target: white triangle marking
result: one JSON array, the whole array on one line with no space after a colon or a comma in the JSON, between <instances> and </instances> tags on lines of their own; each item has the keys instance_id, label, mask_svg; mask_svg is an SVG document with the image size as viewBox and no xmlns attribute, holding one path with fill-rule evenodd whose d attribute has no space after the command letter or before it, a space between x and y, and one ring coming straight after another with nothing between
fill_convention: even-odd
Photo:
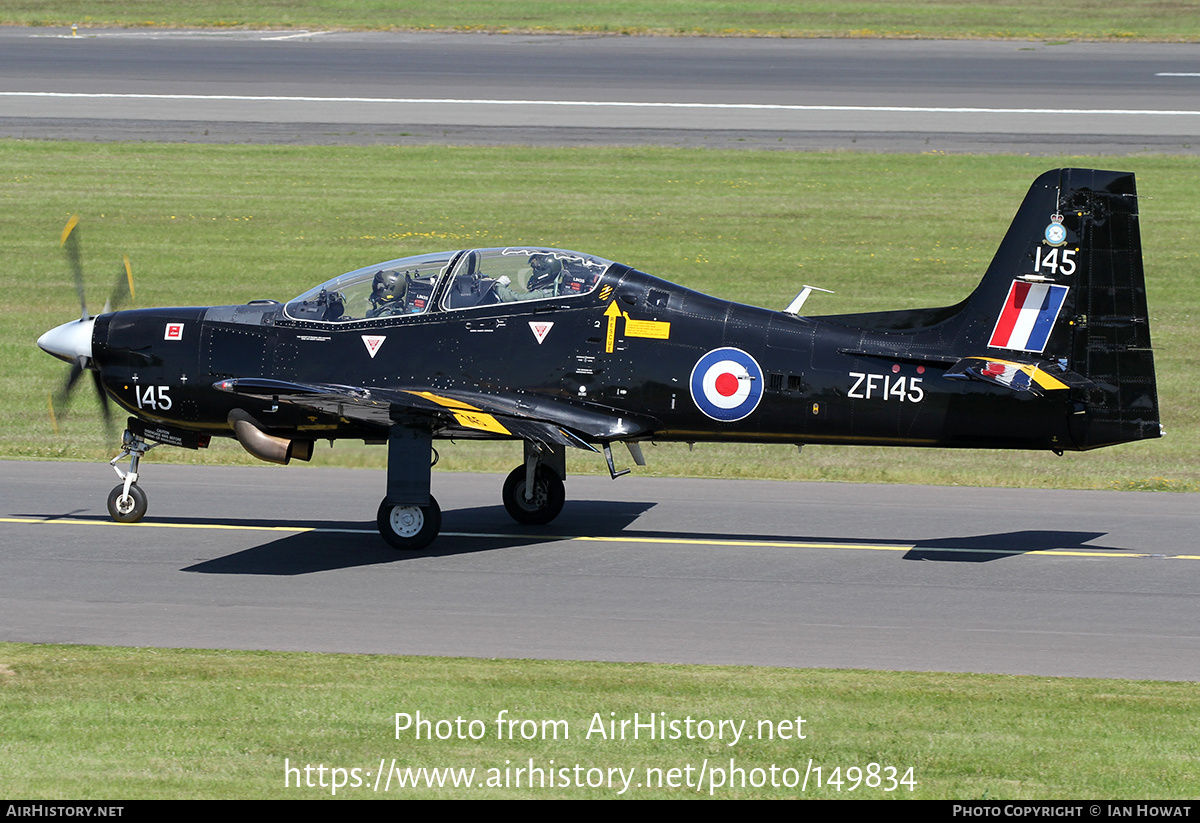
<instances>
[{"instance_id":1,"label":"white triangle marking","mask_svg":"<svg viewBox=\"0 0 1200 823\"><path fill-rule=\"evenodd\" d=\"M387 337L379 335L362 335L362 339L372 360Z\"/></svg>"}]
</instances>

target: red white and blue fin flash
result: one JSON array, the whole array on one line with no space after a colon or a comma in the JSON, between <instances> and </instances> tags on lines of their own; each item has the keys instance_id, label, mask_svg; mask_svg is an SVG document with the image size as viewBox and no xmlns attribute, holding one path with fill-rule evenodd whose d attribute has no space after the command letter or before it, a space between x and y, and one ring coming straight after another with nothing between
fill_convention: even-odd
<instances>
[{"instance_id":1,"label":"red white and blue fin flash","mask_svg":"<svg viewBox=\"0 0 1200 823\"><path fill-rule=\"evenodd\" d=\"M1013 280L1011 287L988 344L992 347L1039 353L1043 352L1069 290L1067 286Z\"/></svg>"}]
</instances>

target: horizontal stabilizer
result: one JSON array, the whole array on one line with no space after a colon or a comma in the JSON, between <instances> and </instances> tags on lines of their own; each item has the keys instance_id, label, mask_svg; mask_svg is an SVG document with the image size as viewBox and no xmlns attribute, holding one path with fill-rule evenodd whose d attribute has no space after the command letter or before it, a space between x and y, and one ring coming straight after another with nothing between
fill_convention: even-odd
<instances>
[{"instance_id":1,"label":"horizontal stabilizer","mask_svg":"<svg viewBox=\"0 0 1200 823\"><path fill-rule=\"evenodd\" d=\"M1027 391L1039 396L1049 391L1055 391L1090 386L1092 381L1058 364L1048 363L1024 363L996 358L968 357L960 360L944 374L947 379L983 381L1015 391Z\"/></svg>"}]
</instances>

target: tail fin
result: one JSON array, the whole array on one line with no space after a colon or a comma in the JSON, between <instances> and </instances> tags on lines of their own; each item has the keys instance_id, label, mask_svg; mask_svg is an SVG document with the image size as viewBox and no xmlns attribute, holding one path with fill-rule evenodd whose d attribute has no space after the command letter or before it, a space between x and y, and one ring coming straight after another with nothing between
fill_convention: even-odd
<instances>
[{"instance_id":1,"label":"tail fin","mask_svg":"<svg viewBox=\"0 0 1200 823\"><path fill-rule=\"evenodd\" d=\"M1061 168L1042 175L1034 182L978 288L964 304L953 348L967 358L1001 360L1052 382L1041 387L1068 391L1073 410L1070 431L1076 448L1086 449L1160 436L1161 432L1143 272L1136 189L1133 173Z\"/></svg>"}]
</instances>

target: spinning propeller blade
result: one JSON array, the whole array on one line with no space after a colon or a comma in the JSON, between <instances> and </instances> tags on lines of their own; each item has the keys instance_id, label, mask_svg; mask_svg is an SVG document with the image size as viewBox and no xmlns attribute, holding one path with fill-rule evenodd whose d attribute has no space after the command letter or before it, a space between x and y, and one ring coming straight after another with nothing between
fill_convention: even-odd
<instances>
[{"instance_id":1,"label":"spinning propeller blade","mask_svg":"<svg viewBox=\"0 0 1200 823\"><path fill-rule=\"evenodd\" d=\"M129 259L127 255L123 255L123 268L119 270L112 292L106 302L102 313L120 310L126 303L134 297L134 288L131 268Z\"/></svg>"},{"instance_id":2,"label":"spinning propeller blade","mask_svg":"<svg viewBox=\"0 0 1200 823\"><path fill-rule=\"evenodd\" d=\"M65 250L69 264L72 270L75 288L81 307L81 319L88 319L84 290L81 253L79 245L79 234L75 232L79 222L78 215L72 215L66 224L61 235L60 246Z\"/></svg>"},{"instance_id":3,"label":"spinning propeller blade","mask_svg":"<svg viewBox=\"0 0 1200 823\"><path fill-rule=\"evenodd\" d=\"M100 372L94 368L91 359L91 344L92 322L87 310L83 279L83 270L78 228L79 218L73 214L62 231L60 244L67 255L80 305L81 319L49 331L37 341L42 348L71 363L66 380L59 390L49 397L48 405L52 428L58 432L58 417L66 411L76 384L86 368L92 370L92 381L100 404L106 431L111 437L113 433L111 405L103 386ZM113 290L105 304L104 313L118 310L133 298L134 292L131 268L128 256L123 256L123 266L119 271Z\"/></svg>"}]
</instances>

